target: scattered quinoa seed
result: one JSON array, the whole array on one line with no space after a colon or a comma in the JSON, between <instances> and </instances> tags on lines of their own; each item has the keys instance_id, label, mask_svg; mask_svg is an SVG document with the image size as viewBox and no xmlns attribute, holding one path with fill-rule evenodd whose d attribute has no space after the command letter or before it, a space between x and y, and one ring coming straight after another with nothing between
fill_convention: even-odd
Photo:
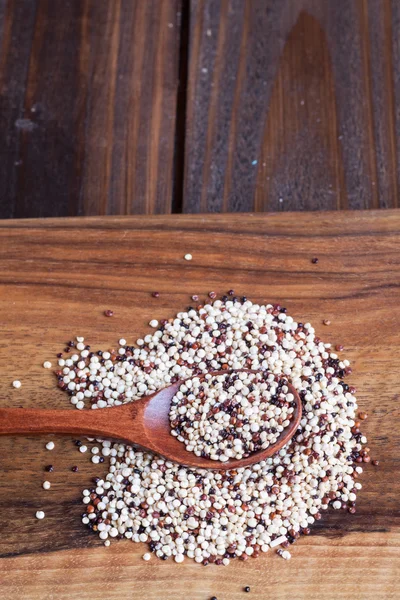
<instances>
[{"instance_id":1,"label":"scattered quinoa seed","mask_svg":"<svg viewBox=\"0 0 400 600\"><path fill-rule=\"evenodd\" d=\"M108 317L112 317L114 314L112 310L105 310L104 313L105 316Z\"/></svg>"},{"instance_id":2,"label":"scattered quinoa seed","mask_svg":"<svg viewBox=\"0 0 400 600\"><path fill-rule=\"evenodd\" d=\"M53 472L54 470L54 469L53 465L48 465L45 467L45 471L48 472Z\"/></svg>"},{"instance_id":3,"label":"scattered quinoa seed","mask_svg":"<svg viewBox=\"0 0 400 600\"><path fill-rule=\"evenodd\" d=\"M151 558L151 554L149 553L145 553L142 558L144 559L142 560L149 561Z\"/></svg>"},{"instance_id":4,"label":"scattered quinoa seed","mask_svg":"<svg viewBox=\"0 0 400 600\"><path fill-rule=\"evenodd\" d=\"M319 260L317 257L313 257L315 258L312 258L311 262L313 263L311 264L316 264L320 261Z\"/></svg>"},{"instance_id":5,"label":"scattered quinoa seed","mask_svg":"<svg viewBox=\"0 0 400 600\"><path fill-rule=\"evenodd\" d=\"M48 481L44 481L43 484L43 488L46 490L50 489L51 485L52 484Z\"/></svg>"},{"instance_id":6,"label":"scattered quinoa seed","mask_svg":"<svg viewBox=\"0 0 400 600\"><path fill-rule=\"evenodd\" d=\"M184 259L188 261L192 260L192 255L188 253L189 254L185 254Z\"/></svg>"},{"instance_id":7,"label":"scattered quinoa seed","mask_svg":"<svg viewBox=\"0 0 400 600\"><path fill-rule=\"evenodd\" d=\"M78 466L74 466L71 468L72 472L78 472Z\"/></svg>"},{"instance_id":8,"label":"scattered quinoa seed","mask_svg":"<svg viewBox=\"0 0 400 600\"><path fill-rule=\"evenodd\" d=\"M42 519L45 517L45 513L42 511L37 511L35 515L37 519L41 520Z\"/></svg>"},{"instance_id":9,"label":"scattered quinoa seed","mask_svg":"<svg viewBox=\"0 0 400 600\"><path fill-rule=\"evenodd\" d=\"M329 326L331 323L331 321L327 319L325 319L324 318L323 323L325 326Z\"/></svg>"},{"instance_id":10,"label":"scattered quinoa seed","mask_svg":"<svg viewBox=\"0 0 400 600\"><path fill-rule=\"evenodd\" d=\"M19 380L14 380L12 384L14 388L20 388L22 384L21 383Z\"/></svg>"},{"instance_id":11,"label":"scattered quinoa seed","mask_svg":"<svg viewBox=\"0 0 400 600\"><path fill-rule=\"evenodd\" d=\"M150 321L149 324L152 328L154 328L158 327L158 323L159 324L157 320L154 319Z\"/></svg>"},{"instance_id":12,"label":"scattered quinoa seed","mask_svg":"<svg viewBox=\"0 0 400 600\"><path fill-rule=\"evenodd\" d=\"M52 367L52 363L50 361L46 361L43 363L43 367L47 369L50 369Z\"/></svg>"},{"instance_id":13,"label":"scattered quinoa seed","mask_svg":"<svg viewBox=\"0 0 400 600\"><path fill-rule=\"evenodd\" d=\"M244 588L244 592L249 593L251 590L250 586L245 586Z\"/></svg>"},{"instance_id":14,"label":"scattered quinoa seed","mask_svg":"<svg viewBox=\"0 0 400 600\"><path fill-rule=\"evenodd\" d=\"M160 296L159 292L155 291L153 292L152 293L152 297L157 298Z\"/></svg>"},{"instance_id":15,"label":"scattered quinoa seed","mask_svg":"<svg viewBox=\"0 0 400 600\"><path fill-rule=\"evenodd\" d=\"M51 442L46 443L45 448L48 450L53 450L55 446L54 442L50 441Z\"/></svg>"}]
</instances>

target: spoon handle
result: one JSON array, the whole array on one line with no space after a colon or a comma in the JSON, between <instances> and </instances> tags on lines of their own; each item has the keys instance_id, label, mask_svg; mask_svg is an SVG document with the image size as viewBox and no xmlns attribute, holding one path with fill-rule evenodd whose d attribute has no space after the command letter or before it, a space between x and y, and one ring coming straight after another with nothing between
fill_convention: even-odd
<instances>
[{"instance_id":1,"label":"spoon handle","mask_svg":"<svg viewBox=\"0 0 400 600\"><path fill-rule=\"evenodd\" d=\"M98 410L64 410L17 408L0 408L0 434L44 434L51 433L85 435L92 437L110 437L118 439L123 439L126 432L124 426L127 421L131 422L136 417L137 409L132 404ZM140 424L136 421L136 427L140 438Z\"/></svg>"}]
</instances>

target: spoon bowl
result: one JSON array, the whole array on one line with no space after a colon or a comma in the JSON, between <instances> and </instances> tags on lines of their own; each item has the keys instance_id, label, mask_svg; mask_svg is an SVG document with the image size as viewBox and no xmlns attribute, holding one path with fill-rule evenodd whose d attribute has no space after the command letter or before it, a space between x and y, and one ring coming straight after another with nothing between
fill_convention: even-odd
<instances>
[{"instance_id":1,"label":"spoon bowl","mask_svg":"<svg viewBox=\"0 0 400 600\"><path fill-rule=\"evenodd\" d=\"M171 401L185 380L181 380L150 395L142 397L136 401L115 407L93 410L74 411L68 410L13 409L0 409L0 434L43 434L50 433L82 435L92 437L120 440L160 455L167 459L189 467L222 470L244 467L258 462L274 455L292 438L299 425L302 414L302 404L298 394L291 384L286 384L296 404L289 426L283 430L275 443L242 459L233 459L223 462L197 456L193 452L186 450L185 445L172 435L169 416ZM258 371L242 369L235 371L221 371L210 374L214 376L236 372L258 373Z\"/></svg>"}]
</instances>

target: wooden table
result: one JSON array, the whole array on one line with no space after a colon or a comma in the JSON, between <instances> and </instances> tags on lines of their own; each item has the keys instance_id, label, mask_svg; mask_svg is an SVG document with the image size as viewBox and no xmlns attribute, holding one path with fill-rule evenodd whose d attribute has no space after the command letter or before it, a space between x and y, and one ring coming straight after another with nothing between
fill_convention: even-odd
<instances>
[{"instance_id":1,"label":"wooden table","mask_svg":"<svg viewBox=\"0 0 400 600\"><path fill-rule=\"evenodd\" d=\"M352 383L358 388L359 406L370 414L365 426L373 458L381 460L379 467L367 466L355 515L332 510L312 526L312 534L294 545L292 561L281 560L273 551L255 560L233 562L227 568L197 565L191 559L179 564L152 559L148 564L141 559L146 546L122 540L107 548L80 523L81 491L105 466L90 463L87 456L78 452L71 439L55 438L56 450L45 450L47 438L0 438L0 553L0 597L5 600L206 600L215 595L220 600L266 599L287 600L391 600L399 598L400 556L400 486L398 477L400 438L399 370L400 360L400 213L392 210L350 213L125 217L0 222L0 303L1 325L0 369L3 406L68 407L69 401L56 386L53 374L41 367L75 335L83 335L93 348L111 347L123 335L130 343L147 332L149 319L169 317L188 304L193 292L203 297L211 290L222 294L230 287L256 301L284 303L290 314L312 323L324 340L343 344L353 367ZM45 492L40 485L44 479L52 480L52 488ZM46 518L39 522L34 516L37 509L45 510ZM10 382L20 378L23 387L16 391ZM186 251L194 255L191 263L182 259ZM43 472L48 463L54 464L54 473ZM113 318L104 317L105 308L114 310ZM251 596L243 595L245 585L251 585ZM71 465L79 465L79 473L72 473ZM322 325L323 318L332 321L329 327ZM310 263L313 256L320 258L317 265ZM159 299L150 295L157 288Z\"/></svg>"},{"instance_id":2,"label":"wooden table","mask_svg":"<svg viewBox=\"0 0 400 600\"><path fill-rule=\"evenodd\" d=\"M400 0L0 0L0 218L86 215L355 209L399 206L400 158Z\"/></svg>"}]
</instances>

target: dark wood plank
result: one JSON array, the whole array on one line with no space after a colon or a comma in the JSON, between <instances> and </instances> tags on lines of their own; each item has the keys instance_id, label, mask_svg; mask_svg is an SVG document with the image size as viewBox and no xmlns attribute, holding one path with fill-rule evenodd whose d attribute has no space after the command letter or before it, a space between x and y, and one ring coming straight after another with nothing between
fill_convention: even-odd
<instances>
[{"instance_id":1,"label":"dark wood plank","mask_svg":"<svg viewBox=\"0 0 400 600\"><path fill-rule=\"evenodd\" d=\"M93 81L88 104L87 138L85 144L85 169L83 180L84 214L139 214L170 213L172 206L176 108L177 98L180 37L181 0L134 0L123 0L119 3L104 1L108 11L105 17L106 31L113 29L109 49L103 47L104 41L100 33L96 34L97 40L96 50L91 55ZM97 2L92 2L89 22L96 23ZM103 197L99 208L97 197ZM118 15L109 14L117 9ZM103 62L99 62L99 55L103 58Z\"/></svg>"},{"instance_id":2,"label":"dark wood plank","mask_svg":"<svg viewBox=\"0 0 400 600\"><path fill-rule=\"evenodd\" d=\"M251 585L251 596L260 600L310 600L384 600L398 598L398 576L400 567L399 446L398 366L400 358L400 211L373 211L303 214L122 217L77 219L15 220L0 223L0 360L1 406L70 408L69 399L56 385L53 373L41 367L75 335L83 334L94 350L111 347L123 335L131 343L149 332L148 320L171 317L187 305L193 292L204 298L211 289L221 294L231 288L257 302L282 302L293 316L311 322L324 341L344 344L344 356L352 362L351 383L357 387L360 407L370 413L364 427L372 454L382 462L378 468L366 464L355 515L331 510L311 527L313 533L292 547L292 561L282 561L273 551L254 560L236 561L226 568L211 565L206 568L187 559L182 565L154 558L147 564L141 558L147 546L122 539L107 548L81 524L81 490L90 485L91 477L105 475L108 465L95 465L74 446L72 437L0 437L0 510L2 517L0 551L1 598L8 600L143 600L206 600L214 595L222 600L243 600L243 585ZM51 453L43 447L52 438L57 446ZM33 516L39 508L47 513L43 522ZM12 388L11 382L18 377L23 383L19 390ZM40 487L45 478L53 482L50 491ZM104 318L103 310L113 308L114 318ZM44 465L54 463L54 473L44 473ZM190 263L182 259L187 250L194 256ZM319 265L311 265L310 257L318 255ZM158 299L150 295L155 288L161 293ZM321 323L324 318L332 320L328 328ZM77 473L71 472L71 465L80 465Z\"/></svg>"},{"instance_id":3,"label":"dark wood plank","mask_svg":"<svg viewBox=\"0 0 400 600\"><path fill-rule=\"evenodd\" d=\"M25 3L19 0L8 0L3 27L3 57L0 69L3 103L1 133L8 140L2 152L6 159L0 169L0 184L3 190L0 217L28 217L102 214L157 213L171 212L180 29L180 0L169 0L165 2L133 0L37 0Z\"/></svg>"},{"instance_id":4,"label":"dark wood plank","mask_svg":"<svg viewBox=\"0 0 400 600\"><path fill-rule=\"evenodd\" d=\"M37 0L28 0L16 2L1 0L0 5L0 133L1 140L0 149L0 217L12 217L15 213L16 184L21 166L21 161L19 156L20 146L20 129L27 125L23 119L24 115L24 98L34 30L35 17L37 8Z\"/></svg>"},{"instance_id":5,"label":"dark wood plank","mask_svg":"<svg viewBox=\"0 0 400 600\"><path fill-rule=\"evenodd\" d=\"M221 211L266 211L398 207L399 161L398 157L400 84L399 58L400 14L397 1L387 0L295 0L246 0L192 0L189 24L191 28L185 157L184 210L188 212Z\"/></svg>"}]
</instances>

